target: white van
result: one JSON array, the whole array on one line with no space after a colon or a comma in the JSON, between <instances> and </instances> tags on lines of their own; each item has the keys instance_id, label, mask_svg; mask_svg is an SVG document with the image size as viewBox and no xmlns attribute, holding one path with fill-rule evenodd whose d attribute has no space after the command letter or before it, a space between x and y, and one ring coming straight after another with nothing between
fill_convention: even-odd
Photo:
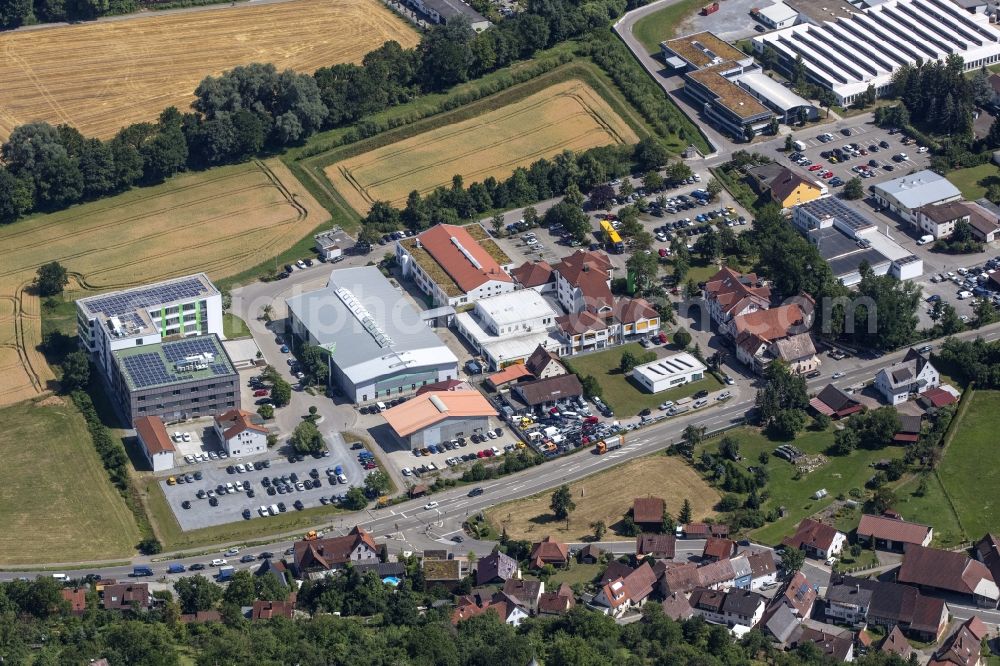
<instances>
[{"instance_id":1,"label":"white van","mask_svg":"<svg viewBox=\"0 0 1000 666\"><path fill-rule=\"evenodd\" d=\"M957 296L959 300L964 300L972 297L973 296L972 292L965 290L959 291Z\"/></svg>"},{"instance_id":2,"label":"white van","mask_svg":"<svg viewBox=\"0 0 1000 666\"><path fill-rule=\"evenodd\" d=\"M923 236L915 243L919 246L931 243L934 239L933 235L928 234Z\"/></svg>"},{"instance_id":3,"label":"white van","mask_svg":"<svg viewBox=\"0 0 1000 666\"><path fill-rule=\"evenodd\" d=\"M793 147L798 151L802 151L806 150L807 146L804 142L800 140L793 141Z\"/></svg>"},{"instance_id":4,"label":"white van","mask_svg":"<svg viewBox=\"0 0 1000 666\"><path fill-rule=\"evenodd\" d=\"M574 411L565 411L561 412L561 417L577 420L581 419L580 415Z\"/></svg>"},{"instance_id":5,"label":"white van","mask_svg":"<svg viewBox=\"0 0 1000 666\"><path fill-rule=\"evenodd\" d=\"M279 514L280 510L276 504L271 504L268 510L271 516L275 516Z\"/></svg>"},{"instance_id":6,"label":"white van","mask_svg":"<svg viewBox=\"0 0 1000 666\"><path fill-rule=\"evenodd\" d=\"M61 582L65 582L69 580L68 574L62 573L53 573L52 578L56 580Z\"/></svg>"}]
</instances>

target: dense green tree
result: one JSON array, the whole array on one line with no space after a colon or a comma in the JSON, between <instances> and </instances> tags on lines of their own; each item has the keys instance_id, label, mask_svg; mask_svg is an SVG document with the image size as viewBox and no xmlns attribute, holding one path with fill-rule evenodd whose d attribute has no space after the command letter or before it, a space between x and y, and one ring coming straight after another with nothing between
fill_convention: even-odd
<instances>
[{"instance_id":1,"label":"dense green tree","mask_svg":"<svg viewBox=\"0 0 1000 666\"><path fill-rule=\"evenodd\" d=\"M852 177L846 183L842 192L843 198L849 200L857 200L864 197L864 189L860 178L856 177Z\"/></svg>"},{"instance_id":2,"label":"dense green tree","mask_svg":"<svg viewBox=\"0 0 1000 666\"><path fill-rule=\"evenodd\" d=\"M367 499L365 496L364 491L359 487L353 486L346 492L346 499L343 503L343 506L349 510L356 511L363 509L367 504Z\"/></svg>"},{"instance_id":3,"label":"dense green tree","mask_svg":"<svg viewBox=\"0 0 1000 666\"><path fill-rule=\"evenodd\" d=\"M645 172L656 172L668 162L670 154L660 140L651 136L643 137L636 145L634 152L634 159L640 171Z\"/></svg>"},{"instance_id":4,"label":"dense green tree","mask_svg":"<svg viewBox=\"0 0 1000 666\"><path fill-rule=\"evenodd\" d=\"M562 484L552 495L550 503L550 507L556 519L561 520L565 520L576 507L575 503L572 498L571 492L568 485Z\"/></svg>"},{"instance_id":5,"label":"dense green tree","mask_svg":"<svg viewBox=\"0 0 1000 666\"><path fill-rule=\"evenodd\" d=\"M301 453L311 453L321 451L325 447L325 443L321 434L316 424L309 420L304 420L296 426L289 441L295 450Z\"/></svg>"},{"instance_id":6,"label":"dense green tree","mask_svg":"<svg viewBox=\"0 0 1000 666\"><path fill-rule=\"evenodd\" d=\"M678 519L681 523L686 525L693 522L693 513L691 504L689 500L685 498L683 502L681 510L678 515Z\"/></svg>"},{"instance_id":7,"label":"dense green tree","mask_svg":"<svg viewBox=\"0 0 1000 666\"><path fill-rule=\"evenodd\" d=\"M800 570L804 562L804 555L803 551L794 548L786 547L781 552L781 567L790 574Z\"/></svg>"},{"instance_id":8,"label":"dense green tree","mask_svg":"<svg viewBox=\"0 0 1000 666\"><path fill-rule=\"evenodd\" d=\"M212 609L222 597L223 589L214 582L202 575L181 577L174 585L174 589L178 596L182 612L188 614Z\"/></svg>"},{"instance_id":9,"label":"dense green tree","mask_svg":"<svg viewBox=\"0 0 1000 666\"><path fill-rule=\"evenodd\" d=\"M67 393L86 388L89 383L90 375L90 363L88 355L82 351L78 350L67 354L60 365L62 373L60 382L63 392Z\"/></svg>"},{"instance_id":10,"label":"dense green tree","mask_svg":"<svg viewBox=\"0 0 1000 666\"><path fill-rule=\"evenodd\" d=\"M54 296L62 293L69 280L68 274L65 268L57 261L52 261L41 266L37 269L34 284L38 294L44 297Z\"/></svg>"},{"instance_id":11,"label":"dense green tree","mask_svg":"<svg viewBox=\"0 0 1000 666\"><path fill-rule=\"evenodd\" d=\"M383 470L374 470L366 476L364 482L365 487L371 495L375 496L382 495L389 491L392 485L388 475Z\"/></svg>"},{"instance_id":12,"label":"dense green tree","mask_svg":"<svg viewBox=\"0 0 1000 666\"><path fill-rule=\"evenodd\" d=\"M328 354L323 348L316 346L308 346L303 349L299 355L299 359L302 370L309 384L326 385L329 373Z\"/></svg>"},{"instance_id":13,"label":"dense green tree","mask_svg":"<svg viewBox=\"0 0 1000 666\"><path fill-rule=\"evenodd\" d=\"M680 327L673 333L673 341L676 346L681 349L686 349L691 343L692 337L685 327Z\"/></svg>"},{"instance_id":14,"label":"dense green tree","mask_svg":"<svg viewBox=\"0 0 1000 666\"><path fill-rule=\"evenodd\" d=\"M256 598L256 588L254 580L254 575L248 570L237 570L228 581L222 599L224 603L239 607L250 606Z\"/></svg>"},{"instance_id":15,"label":"dense green tree","mask_svg":"<svg viewBox=\"0 0 1000 666\"><path fill-rule=\"evenodd\" d=\"M275 407L282 407L289 404L291 397L291 385L279 375L275 374L271 379L272 383L270 397Z\"/></svg>"}]
</instances>

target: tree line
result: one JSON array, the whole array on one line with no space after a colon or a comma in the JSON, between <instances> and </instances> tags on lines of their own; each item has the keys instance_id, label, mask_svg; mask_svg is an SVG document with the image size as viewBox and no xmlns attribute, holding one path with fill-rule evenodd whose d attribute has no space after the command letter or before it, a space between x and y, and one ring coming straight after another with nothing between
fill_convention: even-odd
<instances>
[{"instance_id":1,"label":"tree line","mask_svg":"<svg viewBox=\"0 0 1000 666\"><path fill-rule=\"evenodd\" d=\"M373 577L350 574L307 585L299 595L305 610L382 611L368 623L323 612L306 619L251 621L239 614L238 605L260 596L250 576L240 571L231 591L210 590L208 581L181 586L179 602L169 591L155 593L163 602L149 613L99 611L95 594L88 596L88 611L73 617L61 597L59 584L48 577L0 584L0 653L5 663L44 666L83 663L105 657L111 666L158 666L234 664L324 666L523 666L533 660L555 666L608 664L694 666L748 666L762 662L778 666L830 666L837 663L809 641L786 653L777 649L759 628L736 640L725 625L712 625L697 617L679 623L664 615L658 602L644 605L642 622L619 626L612 617L578 606L563 616L527 619L517 628L504 624L495 613L488 612L452 626L448 619L451 606L431 607L429 597L406 586L394 593ZM221 623L181 624L180 611L213 604L222 596ZM854 660L861 666L904 666L909 662L874 650Z\"/></svg>"},{"instance_id":2,"label":"tree line","mask_svg":"<svg viewBox=\"0 0 1000 666\"><path fill-rule=\"evenodd\" d=\"M104 16L120 15L135 12L141 4L135 0L0 0L0 30L41 23L91 20Z\"/></svg>"},{"instance_id":3,"label":"tree line","mask_svg":"<svg viewBox=\"0 0 1000 666\"><path fill-rule=\"evenodd\" d=\"M134 186L156 184L181 171L244 161L255 155L272 154L301 143L318 131L346 126L422 94L438 92L533 56L535 52L607 23L624 9L625 1L607 0L546 0L482 33L475 33L468 24L457 21L429 30L414 49L404 49L392 40L366 55L362 62L322 68L312 75L278 70L271 64L256 63L234 68L217 77L207 76L197 87L191 111L183 112L171 106L163 111L156 122L137 123L124 128L108 141L85 137L73 127L36 122L17 127L0 149L0 223L8 223L32 212L52 212L80 202L120 193Z\"/></svg>"}]
</instances>

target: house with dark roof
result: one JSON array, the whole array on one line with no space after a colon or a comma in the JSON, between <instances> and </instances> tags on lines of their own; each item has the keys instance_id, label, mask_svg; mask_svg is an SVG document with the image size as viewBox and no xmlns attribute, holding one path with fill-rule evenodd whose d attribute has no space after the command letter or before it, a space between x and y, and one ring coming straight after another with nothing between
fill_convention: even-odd
<instances>
[{"instance_id":1,"label":"house with dark roof","mask_svg":"<svg viewBox=\"0 0 1000 666\"><path fill-rule=\"evenodd\" d=\"M911 394L915 395L936 387L940 386L940 375L931 363L927 356L911 348L907 353L902 361L887 368L882 369L876 374L874 385L887 403L891 405L897 405L907 401Z\"/></svg>"},{"instance_id":2,"label":"house with dark roof","mask_svg":"<svg viewBox=\"0 0 1000 666\"><path fill-rule=\"evenodd\" d=\"M720 589L724 590L732 587L736 584L737 574L733 564L736 558L731 559L724 559L701 566L697 567L697 585L711 589Z\"/></svg>"},{"instance_id":3,"label":"house with dark roof","mask_svg":"<svg viewBox=\"0 0 1000 666\"><path fill-rule=\"evenodd\" d=\"M476 585L483 585L495 583L503 583L520 575L517 561L502 552L497 551L478 559L476 566Z\"/></svg>"},{"instance_id":4,"label":"house with dark roof","mask_svg":"<svg viewBox=\"0 0 1000 666\"><path fill-rule=\"evenodd\" d=\"M526 580L518 578L511 578L504 582L502 589L503 594L512 599L519 605L531 611L535 611L541 594L545 592L545 585L543 581L530 580Z\"/></svg>"},{"instance_id":5,"label":"house with dark roof","mask_svg":"<svg viewBox=\"0 0 1000 666\"><path fill-rule=\"evenodd\" d=\"M369 532L356 525L347 535L336 537L322 538L310 540L304 539L294 543L293 562L299 577L304 577L311 572L324 572L342 568L348 563L372 563L378 561L378 548Z\"/></svg>"},{"instance_id":6,"label":"house with dark roof","mask_svg":"<svg viewBox=\"0 0 1000 666\"><path fill-rule=\"evenodd\" d=\"M676 543L676 537L672 534L660 534L642 533L636 537L636 557L639 558L650 556L657 559L673 559L675 555Z\"/></svg>"},{"instance_id":7,"label":"house with dark roof","mask_svg":"<svg viewBox=\"0 0 1000 666\"><path fill-rule=\"evenodd\" d=\"M424 293L432 298L435 306L458 306L475 302L484 298L514 291L516 286L508 272L512 267L511 260L478 224L460 226L445 224L438 224L413 237L399 240L396 244L396 256L404 278L412 279Z\"/></svg>"},{"instance_id":8,"label":"house with dark roof","mask_svg":"<svg viewBox=\"0 0 1000 666\"><path fill-rule=\"evenodd\" d=\"M556 400L561 400L571 397L578 397L583 395L582 386L576 374L566 374L538 380L518 383L511 387L511 395L532 410L539 408L547 408L553 405Z\"/></svg>"},{"instance_id":9,"label":"house with dark roof","mask_svg":"<svg viewBox=\"0 0 1000 666\"><path fill-rule=\"evenodd\" d=\"M180 614L179 619L182 624L202 624L212 622L222 622L222 617L220 611L214 610L198 611L191 614ZM91 662L89 666L96 666L96 662Z\"/></svg>"},{"instance_id":10,"label":"house with dark roof","mask_svg":"<svg viewBox=\"0 0 1000 666\"><path fill-rule=\"evenodd\" d=\"M771 289L755 273L742 274L728 267L723 267L705 283L702 297L712 321L716 323L723 334L732 334L730 327L731 322L735 317L770 308Z\"/></svg>"},{"instance_id":11,"label":"house with dark roof","mask_svg":"<svg viewBox=\"0 0 1000 666\"><path fill-rule=\"evenodd\" d=\"M752 628L760 622L763 616L766 604L765 598L757 593L747 590L734 589L727 592L700 587L693 590L689 598L689 602L695 614L702 616L708 622L718 624L724 624L731 628L738 626Z\"/></svg>"},{"instance_id":12,"label":"house with dark roof","mask_svg":"<svg viewBox=\"0 0 1000 666\"><path fill-rule=\"evenodd\" d=\"M974 557L985 565L993 576L995 581L1000 579L1000 539L989 532L974 545L973 552Z\"/></svg>"},{"instance_id":13,"label":"house with dark roof","mask_svg":"<svg viewBox=\"0 0 1000 666\"><path fill-rule=\"evenodd\" d=\"M700 585L698 566L689 562L682 563L670 563L660 576L659 581L659 590L661 595L665 597L675 594L687 594Z\"/></svg>"},{"instance_id":14,"label":"house with dark roof","mask_svg":"<svg viewBox=\"0 0 1000 666\"><path fill-rule=\"evenodd\" d=\"M921 594L916 588L906 585L878 580L835 575L831 580L826 592L826 617L840 623L862 626L866 624L883 627L887 630L897 627L906 634L925 642L935 642L948 623L948 607L942 600Z\"/></svg>"},{"instance_id":15,"label":"house with dark roof","mask_svg":"<svg viewBox=\"0 0 1000 666\"><path fill-rule=\"evenodd\" d=\"M644 563L624 577L620 577L605 584L593 599L593 604L612 616L619 617L630 609L638 608L643 605L656 586L657 578L649 563Z\"/></svg>"},{"instance_id":16,"label":"house with dark roof","mask_svg":"<svg viewBox=\"0 0 1000 666\"><path fill-rule=\"evenodd\" d=\"M598 586L601 587L618 578L624 578L632 572L634 568L616 559L612 559L601 575L597 583Z\"/></svg>"},{"instance_id":17,"label":"house with dark roof","mask_svg":"<svg viewBox=\"0 0 1000 666\"><path fill-rule=\"evenodd\" d=\"M982 657L982 642L989 632L988 628L978 616L973 616L960 625L958 629L947 640L928 662L928 666L980 666L984 663Z\"/></svg>"},{"instance_id":18,"label":"house with dark roof","mask_svg":"<svg viewBox=\"0 0 1000 666\"><path fill-rule=\"evenodd\" d=\"M991 572L982 562L968 558L964 553L935 549L916 545L912 545L907 548L897 575L898 582L915 586L924 591L961 595L981 607L996 608L1000 597L1000 592Z\"/></svg>"},{"instance_id":19,"label":"house with dark roof","mask_svg":"<svg viewBox=\"0 0 1000 666\"><path fill-rule=\"evenodd\" d=\"M272 575L282 586L288 586L289 584L286 574L287 568L283 561L271 558L263 559L261 564L255 572L255 576L259 576Z\"/></svg>"},{"instance_id":20,"label":"house with dark roof","mask_svg":"<svg viewBox=\"0 0 1000 666\"><path fill-rule=\"evenodd\" d=\"M632 517L634 522L640 529L657 532L662 528L662 522L665 509L665 501L661 498L649 496L651 497L635 498L633 502L632 513Z\"/></svg>"},{"instance_id":21,"label":"house with dark roof","mask_svg":"<svg viewBox=\"0 0 1000 666\"><path fill-rule=\"evenodd\" d=\"M837 661L848 662L853 661L854 649L854 643L851 632L844 632L837 634L801 625L796 635L792 640L791 644L793 648L804 642L811 642L819 648L821 653Z\"/></svg>"},{"instance_id":22,"label":"house with dark roof","mask_svg":"<svg viewBox=\"0 0 1000 666\"><path fill-rule=\"evenodd\" d=\"M558 567L563 567L567 564L569 557L569 550L566 544L557 541L546 535L541 541L534 544L529 557L529 561L534 568L539 569L548 564Z\"/></svg>"},{"instance_id":23,"label":"house with dark roof","mask_svg":"<svg viewBox=\"0 0 1000 666\"><path fill-rule=\"evenodd\" d=\"M837 623L860 626L865 623L870 608L873 591L877 586L877 581L834 576L830 581L825 594L825 614L827 619Z\"/></svg>"},{"instance_id":24,"label":"house with dark roof","mask_svg":"<svg viewBox=\"0 0 1000 666\"><path fill-rule=\"evenodd\" d=\"M720 537L725 538L729 536L730 531L728 525L721 524L695 523L691 523L682 527L682 532L685 538L690 539L706 539L710 536Z\"/></svg>"},{"instance_id":25,"label":"house with dark roof","mask_svg":"<svg viewBox=\"0 0 1000 666\"><path fill-rule=\"evenodd\" d=\"M570 586L566 583L562 583L557 590L553 591L544 592L538 597L537 611L538 615L560 615L565 613L572 609L576 603L575 596Z\"/></svg>"},{"instance_id":26,"label":"house with dark roof","mask_svg":"<svg viewBox=\"0 0 1000 666\"><path fill-rule=\"evenodd\" d=\"M849 395L832 384L828 384L819 394L810 400L809 404L817 413L825 415L833 419L841 419L864 410L864 406Z\"/></svg>"},{"instance_id":27,"label":"house with dark roof","mask_svg":"<svg viewBox=\"0 0 1000 666\"><path fill-rule=\"evenodd\" d=\"M539 345L535 350L528 358L524 364L527 370L537 379L546 379L567 374L567 370L562 364L557 354Z\"/></svg>"},{"instance_id":28,"label":"house with dark roof","mask_svg":"<svg viewBox=\"0 0 1000 666\"><path fill-rule=\"evenodd\" d=\"M877 516L865 514L861 518L857 531L859 541L873 545L875 549L902 552L910 545L928 546L933 538L933 528L931 527L885 516Z\"/></svg>"},{"instance_id":29,"label":"house with dark roof","mask_svg":"<svg viewBox=\"0 0 1000 666\"><path fill-rule=\"evenodd\" d=\"M600 562L603 552L600 547L592 543L586 545L578 551L578 561L582 564L595 564Z\"/></svg>"},{"instance_id":30,"label":"house with dark roof","mask_svg":"<svg viewBox=\"0 0 1000 666\"><path fill-rule=\"evenodd\" d=\"M736 544L733 540L717 537L709 537L706 541L702 555L702 561L707 562L713 562L733 557L736 553Z\"/></svg>"},{"instance_id":31,"label":"house with dark roof","mask_svg":"<svg viewBox=\"0 0 1000 666\"><path fill-rule=\"evenodd\" d=\"M105 586L102 595L102 605L105 610L147 610L153 606L153 599L147 583L118 583Z\"/></svg>"},{"instance_id":32,"label":"house with dark roof","mask_svg":"<svg viewBox=\"0 0 1000 666\"><path fill-rule=\"evenodd\" d=\"M661 603L661 607L665 615L676 621L682 621L691 617L694 613L686 595L675 593L666 597Z\"/></svg>"},{"instance_id":33,"label":"house with dark roof","mask_svg":"<svg viewBox=\"0 0 1000 666\"><path fill-rule=\"evenodd\" d=\"M777 568L773 553L771 550L758 551L760 552L745 553L749 565L751 570L751 580L750 589L756 591L777 581Z\"/></svg>"},{"instance_id":34,"label":"house with dark roof","mask_svg":"<svg viewBox=\"0 0 1000 666\"><path fill-rule=\"evenodd\" d=\"M781 542L784 546L802 550L810 557L824 560L830 557L838 555L846 544L846 535L833 527L807 517L801 521L795 533L791 536L786 538Z\"/></svg>"},{"instance_id":35,"label":"house with dark roof","mask_svg":"<svg viewBox=\"0 0 1000 666\"><path fill-rule=\"evenodd\" d=\"M918 442L922 431L922 419L921 415L901 414L899 415L900 427L893 437L893 442L900 445L909 445Z\"/></svg>"}]
</instances>

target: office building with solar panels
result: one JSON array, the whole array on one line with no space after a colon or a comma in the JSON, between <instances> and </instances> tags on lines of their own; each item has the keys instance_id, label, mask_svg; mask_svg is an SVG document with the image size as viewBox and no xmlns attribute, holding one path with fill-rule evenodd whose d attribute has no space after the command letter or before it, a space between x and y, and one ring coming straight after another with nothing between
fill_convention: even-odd
<instances>
[{"instance_id":1,"label":"office building with solar panels","mask_svg":"<svg viewBox=\"0 0 1000 666\"><path fill-rule=\"evenodd\" d=\"M437 337L400 289L383 276L375 266L332 270L327 287L286 300L292 333L305 345L322 347L328 354L329 372L328 381L356 403L368 402L410 393L426 384L458 378L458 360L454 353Z\"/></svg>"},{"instance_id":2,"label":"office building with solar panels","mask_svg":"<svg viewBox=\"0 0 1000 666\"><path fill-rule=\"evenodd\" d=\"M222 296L204 273L77 300L78 329L81 345L92 354L95 364L104 376L116 402L130 422L139 416L158 416L167 422L210 415L240 406L238 375L222 346Z\"/></svg>"},{"instance_id":3,"label":"office building with solar panels","mask_svg":"<svg viewBox=\"0 0 1000 666\"><path fill-rule=\"evenodd\" d=\"M81 344L94 355L95 361L105 372L110 371L111 353L117 350L157 343L169 338L211 334L223 337L221 294L204 273L200 273L131 289L81 299L77 301L78 331Z\"/></svg>"}]
</instances>

